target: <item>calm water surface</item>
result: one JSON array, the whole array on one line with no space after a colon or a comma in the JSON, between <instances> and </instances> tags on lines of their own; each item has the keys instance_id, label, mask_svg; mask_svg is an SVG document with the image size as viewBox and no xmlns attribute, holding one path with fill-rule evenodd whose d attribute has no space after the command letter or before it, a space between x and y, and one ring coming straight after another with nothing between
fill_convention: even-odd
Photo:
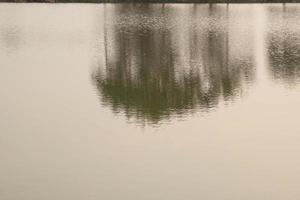
<instances>
[{"instance_id":1,"label":"calm water surface","mask_svg":"<svg viewBox=\"0 0 300 200\"><path fill-rule=\"evenodd\" d=\"M173 200L242 200L294 200L300 198L300 120L300 4L274 5L244 5L142 4L0 4L0 200L7 200Z\"/></svg>"}]
</instances>

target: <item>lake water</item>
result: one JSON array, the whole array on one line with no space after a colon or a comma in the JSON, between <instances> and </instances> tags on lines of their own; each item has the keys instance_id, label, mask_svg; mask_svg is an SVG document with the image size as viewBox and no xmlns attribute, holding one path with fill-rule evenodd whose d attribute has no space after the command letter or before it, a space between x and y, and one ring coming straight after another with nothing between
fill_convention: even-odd
<instances>
[{"instance_id":1,"label":"lake water","mask_svg":"<svg viewBox=\"0 0 300 200\"><path fill-rule=\"evenodd\" d=\"M294 200L300 198L300 50L300 4L257 5L237 4L224 5L185 4L0 4L0 200L188 200Z\"/></svg>"}]
</instances>

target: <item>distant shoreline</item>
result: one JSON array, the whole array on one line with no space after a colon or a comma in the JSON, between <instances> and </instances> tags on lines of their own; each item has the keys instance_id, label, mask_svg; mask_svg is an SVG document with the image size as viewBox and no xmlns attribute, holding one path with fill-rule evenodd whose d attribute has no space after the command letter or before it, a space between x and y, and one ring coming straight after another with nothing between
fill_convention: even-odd
<instances>
[{"instance_id":1,"label":"distant shoreline","mask_svg":"<svg viewBox=\"0 0 300 200\"><path fill-rule=\"evenodd\" d=\"M259 4L280 3L300 3L300 0L283 0L285 1L279 0L0 0L0 3L138 3L136 4L143 3L156 3L160 4L169 3L190 3L209 4L253 4L257 3Z\"/></svg>"}]
</instances>

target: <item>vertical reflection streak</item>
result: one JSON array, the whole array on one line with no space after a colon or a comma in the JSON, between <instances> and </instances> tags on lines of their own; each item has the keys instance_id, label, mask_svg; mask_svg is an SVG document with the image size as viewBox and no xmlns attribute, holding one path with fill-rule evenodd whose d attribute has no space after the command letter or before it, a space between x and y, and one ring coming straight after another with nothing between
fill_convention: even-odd
<instances>
[{"instance_id":1,"label":"vertical reflection streak","mask_svg":"<svg viewBox=\"0 0 300 200\"><path fill-rule=\"evenodd\" d=\"M106 20L105 22L106 16L106 11L107 13L106 8L106 4L102 5L104 6L103 13L104 21L103 19L103 24L104 40L104 49L105 53L104 51L105 57L105 65L106 67L108 62L107 59L107 53L108 55L107 48L107 35Z\"/></svg>"},{"instance_id":2,"label":"vertical reflection streak","mask_svg":"<svg viewBox=\"0 0 300 200\"><path fill-rule=\"evenodd\" d=\"M255 5L254 10L255 8L255 22L256 26L255 33L255 46L254 51L256 67L256 76L257 84L262 85L260 84L264 84L268 81L267 76L266 67L268 66L267 51L267 32L266 34L267 28L267 15L265 6L259 5Z\"/></svg>"}]
</instances>

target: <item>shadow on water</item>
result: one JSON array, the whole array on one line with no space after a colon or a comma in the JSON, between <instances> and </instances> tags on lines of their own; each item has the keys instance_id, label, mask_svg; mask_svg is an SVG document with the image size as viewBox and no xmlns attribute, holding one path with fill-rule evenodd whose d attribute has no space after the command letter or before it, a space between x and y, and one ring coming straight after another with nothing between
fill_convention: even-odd
<instances>
[{"instance_id":1,"label":"shadow on water","mask_svg":"<svg viewBox=\"0 0 300 200\"><path fill-rule=\"evenodd\" d=\"M115 14L105 18L104 33L105 64L101 65L92 73L92 79L98 90L103 104L110 106L115 113L123 113L129 118L143 124L158 124L163 120L167 120L173 117L182 117L198 111L208 112L223 102L232 102L236 97L240 97L243 93L246 85L252 81L254 77L253 59L250 51L241 52L235 41L243 42L245 38L233 35L235 32L229 30L228 21L228 14L226 6L190 6L172 7L144 5L120 5L109 11Z\"/></svg>"}]
</instances>

